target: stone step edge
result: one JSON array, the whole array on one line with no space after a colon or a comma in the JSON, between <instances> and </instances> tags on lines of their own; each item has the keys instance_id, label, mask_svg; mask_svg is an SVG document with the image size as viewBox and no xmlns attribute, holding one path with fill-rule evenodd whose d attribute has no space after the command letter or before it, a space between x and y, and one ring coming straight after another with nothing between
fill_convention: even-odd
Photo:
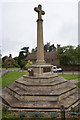
<instances>
[{"instance_id":1,"label":"stone step edge","mask_svg":"<svg viewBox=\"0 0 80 120\"><path fill-rule=\"evenodd\" d=\"M46 79L58 77L57 75L44 76L35 76L23 75L24 78L36 79L40 79L38 78L42 79ZM61 78L62 78L62 77L61 76Z\"/></svg>"},{"instance_id":2,"label":"stone step edge","mask_svg":"<svg viewBox=\"0 0 80 120\"><path fill-rule=\"evenodd\" d=\"M8 89L17 94L20 96L59 96L68 92L76 88L76 87L69 89L68 87L68 90L61 92L63 93L57 94L47 94L49 95L41 94L43 95L39 94L35 94L35 93L31 95L32 94L21 94L16 91L15 91L11 88L7 86ZM21 89L23 90L22 87ZM25 91L25 90L24 89L24 91Z\"/></svg>"},{"instance_id":3,"label":"stone step edge","mask_svg":"<svg viewBox=\"0 0 80 120\"><path fill-rule=\"evenodd\" d=\"M47 95L43 94L42 95L40 94L36 95L32 94L33 95L29 94L24 95L26 94L21 94L16 91L15 91L12 89L8 87L7 86L8 89L17 94L20 96L59 96L57 95L49 95L51 94ZM21 89L22 89L22 88L21 87Z\"/></svg>"},{"instance_id":4,"label":"stone step edge","mask_svg":"<svg viewBox=\"0 0 80 120\"><path fill-rule=\"evenodd\" d=\"M46 106L45 108L38 108L38 107L37 108L26 107L24 108L24 107L23 108L19 108L19 107L13 107L8 110L12 110L12 111L29 111L30 112L30 111L44 111L44 112L49 112L50 111L51 112L52 111L56 112L56 111L60 111L60 106L59 107L54 107L55 108L51 107L50 108L49 107L47 108ZM65 110L70 110L71 109L71 107L73 107L77 105L80 104L80 102L78 102L79 100L76 100L74 103L71 104L70 106L67 107L65 107ZM78 102L78 103L77 102ZM77 104L76 103L77 103Z\"/></svg>"},{"instance_id":5,"label":"stone step edge","mask_svg":"<svg viewBox=\"0 0 80 120\"><path fill-rule=\"evenodd\" d=\"M60 109L60 107L61 105L57 107L58 106L54 107L50 106L52 107L28 107L30 106L26 107L11 107L11 106L8 101L7 101L3 98L2 98L7 104L8 102L8 106L9 106L13 109L23 109L21 110L26 109ZM78 106L79 103L80 105L80 98L77 99L77 100L67 107L65 107L65 109L69 109L70 107L75 106L76 102ZM17 100L17 99L16 98L16 100ZM3 101L2 100L2 102L3 102ZM56 104L57 104L57 103L56 102Z\"/></svg>"},{"instance_id":6,"label":"stone step edge","mask_svg":"<svg viewBox=\"0 0 80 120\"><path fill-rule=\"evenodd\" d=\"M4 96L4 94L1 95L3 96L0 96L2 98L2 102L5 104L6 102L7 104L7 105L11 107L11 105L9 101L9 100L7 100ZM6 94L11 96L10 100L12 98L13 99L17 102L20 101L15 97L14 97L10 94L8 94L10 93L6 90ZM4 88L6 89L8 88ZM3 102L3 101L4 101L5 102Z\"/></svg>"},{"instance_id":7,"label":"stone step edge","mask_svg":"<svg viewBox=\"0 0 80 120\"><path fill-rule=\"evenodd\" d=\"M19 81L14 81L17 83L27 86L53 86L57 85L68 82L66 81L60 81L59 83L51 84L52 83L48 84L50 83L46 84L26 84Z\"/></svg>"},{"instance_id":8,"label":"stone step edge","mask_svg":"<svg viewBox=\"0 0 80 120\"><path fill-rule=\"evenodd\" d=\"M80 98L77 99L77 100L67 107L66 106L67 109L73 106L75 106L76 102L78 106L79 103L80 105Z\"/></svg>"},{"instance_id":9,"label":"stone step edge","mask_svg":"<svg viewBox=\"0 0 80 120\"><path fill-rule=\"evenodd\" d=\"M72 88L71 88L70 89L68 88L68 90L64 91L61 93L59 95L65 94L66 93L70 91L77 88L76 86ZM58 94L57 95L58 95Z\"/></svg>"},{"instance_id":10,"label":"stone step edge","mask_svg":"<svg viewBox=\"0 0 80 120\"><path fill-rule=\"evenodd\" d=\"M13 108L8 109L13 112L18 112L22 111L31 112L37 112L35 111L44 112L55 112L61 110L59 109L55 109L57 110L53 109L37 109L39 110L35 109L23 109Z\"/></svg>"},{"instance_id":11,"label":"stone step edge","mask_svg":"<svg viewBox=\"0 0 80 120\"><path fill-rule=\"evenodd\" d=\"M69 108L70 106L74 105L74 102L76 104L76 102L80 100L80 98L76 98L77 100L75 100L75 102L73 101L73 103L67 107L64 108ZM18 102L18 103L21 102L17 99L12 96L11 95L12 99L15 99L16 104ZM9 103L10 107L12 107L11 103L8 100L6 100L2 97L4 100ZM15 108L19 108L19 107L15 107ZM71 96L70 97L68 97L70 99ZM29 107L29 110L31 107ZM64 99L63 99L64 102ZM23 108L25 109L24 107ZM28 108L28 107L25 107ZM57 107L54 107L57 108ZM9 94L9 93L8 93ZM10 98L11 99L11 98ZM18 101L19 101L19 102ZM49 107L48 107L49 108ZM46 108L45 109L46 109Z\"/></svg>"}]
</instances>

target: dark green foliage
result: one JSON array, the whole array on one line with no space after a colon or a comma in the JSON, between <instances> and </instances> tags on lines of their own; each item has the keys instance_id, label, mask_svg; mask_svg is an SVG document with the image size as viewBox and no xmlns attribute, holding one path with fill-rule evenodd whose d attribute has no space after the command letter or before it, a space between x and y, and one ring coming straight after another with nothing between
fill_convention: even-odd
<instances>
[{"instance_id":1,"label":"dark green foliage","mask_svg":"<svg viewBox=\"0 0 80 120\"><path fill-rule=\"evenodd\" d=\"M32 48L31 53L34 53L35 50L36 49Z\"/></svg>"},{"instance_id":2,"label":"dark green foliage","mask_svg":"<svg viewBox=\"0 0 80 120\"><path fill-rule=\"evenodd\" d=\"M49 52L50 43L48 43L44 45L44 50L47 52Z\"/></svg>"},{"instance_id":3,"label":"dark green foliage","mask_svg":"<svg viewBox=\"0 0 80 120\"><path fill-rule=\"evenodd\" d=\"M14 62L14 67L19 68L20 68L20 65L16 62L15 64Z\"/></svg>"},{"instance_id":4,"label":"dark green foliage","mask_svg":"<svg viewBox=\"0 0 80 120\"><path fill-rule=\"evenodd\" d=\"M20 67L18 63L18 57L14 57L15 62L14 65L16 67Z\"/></svg>"},{"instance_id":5,"label":"dark green foliage","mask_svg":"<svg viewBox=\"0 0 80 120\"><path fill-rule=\"evenodd\" d=\"M14 57L14 60L17 61L18 61L18 57Z\"/></svg>"},{"instance_id":6,"label":"dark green foliage","mask_svg":"<svg viewBox=\"0 0 80 120\"><path fill-rule=\"evenodd\" d=\"M29 47L24 47L20 49L23 51L21 52L25 53L25 55L26 57L29 52Z\"/></svg>"},{"instance_id":7,"label":"dark green foliage","mask_svg":"<svg viewBox=\"0 0 80 120\"><path fill-rule=\"evenodd\" d=\"M23 66L24 68L24 59L25 57L22 50L19 54L18 60L18 64L22 70Z\"/></svg>"},{"instance_id":8,"label":"dark green foliage","mask_svg":"<svg viewBox=\"0 0 80 120\"><path fill-rule=\"evenodd\" d=\"M18 59L17 60L18 64L22 70L23 67L24 69L25 63L25 59L27 56L29 52L29 47L25 47L21 48L21 51L19 53Z\"/></svg>"},{"instance_id":9,"label":"dark green foliage","mask_svg":"<svg viewBox=\"0 0 80 120\"><path fill-rule=\"evenodd\" d=\"M60 60L60 64L63 65L79 65L80 63L80 46L79 44L76 48L73 46L69 46L59 47L58 52L59 52Z\"/></svg>"},{"instance_id":10,"label":"dark green foliage","mask_svg":"<svg viewBox=\"0 0 80 120\"><path fill-rule=\"evenodd\" d=\"M0 67L2 67L2 59L0 57Z\"/></svg>"},{"instance_id":11,"label":"dark green foliage","mask_svg":"<svg viewBox=\"0 0 80 120\"><path fill-rule=\"evenodd\" d=\"M73 112L78 113L79 111L78 107L71 107L70 113L71 112Z\"/></svg>"},{"instance_id":12,"label":"dark green foliage","mask_svg":"<svg viewBox=\"0 0 80 120\"><path fill-rule=\"evenodd\" d=\"M21 120L19 115L15 115L8 112L4 113L3 111L2 118L1 120Z\"/></svg>"},{"instance_id":13,"label":"dark green foliage","mask_svg":"<svg viewBox=\"0 0 80 120\"><path fill-rule=\"evenodd\" d=\"M71 59L70 58L70 57L64 54L61 54L60 57L60 64L63 65L68 65L69 64Z\"/></svg>"},{"instance_id":14,"label":"dark green foliage","mask_svg":"<svg viewBox=\"0 0 80 120\"><path fill-rule=\"evenodd\" d=\"M9 107L7 106L3 106L2 111L4 113L8 113Z\"/></svg>"},{"instance_id":15,"label":"dark green foliage","mask_svg":"<svg viewBox=\"0 0 80 120\"><path fill-rule=\"evenodd\" d=\"M80 87L80 82L79 82L75 84L78 85L76 86Z\"/></svg>"},{"instance_id":16,"label":"dark green foliage","mask_svg":"<svg viewBox=\"0 0 80 120\"><path fill-rule=\"evenodd\" d=\"M20 67L21 69L24 68L25 65L24 60L21 60L20 63Z\"/></svg>"},{"instance_id":17,"label":"dark green foliage","mask_svg":"<svg viewBox=\"0 0 80 120\"><path fill-rule=\"evenodd\" d=\"M4 56L2 59L3 63L8 57L8 56Z\"/></svg>"},{"instance_id":18,"label":"dark green foliage","mask_svg":"<svg viewBox=\"0 0 80 120\"><path fill-rule=\"evenodd\" d=\"M33 53L37 51L37 47L33 48L32 47L31 53Z\"/></svg>"},{"instance_id":19,"label":"dark green foliage","mask_svg":"<svg viewBox=\"0 0 80 120\"><path fill-rule=\"evenodd\" d=\"M3 57L2 58L2 67L4 67L4 62L8 57L9 56L5 56Z\"/></svg>"},{"instance_id":20,"label":"dark green foliage","mask_svg":"<svg viewBox=\"0 0 80 120\"><path fill-rule=\"evenodd\" d=\"M10 113L9 108L8 106L3 106L2 113L2 120L20 120L20 117L17 115L16 117L15 115Z\"/></svg>"},{"instance_id":21,"label":"dark green foliage","mask_svg":"<svg viewBox=\"0 0 80 120\"><path fill-rule=\"evenodd\" d=\"M56 48L53 43L49 48L49 52L54 51L56 51Z\"/></svg>"},{"instance_id":22,"label":"dark green foliage","mask_svg":"<svg viewBox=\"0 0 80 120\"><path fill-rule=\"evenodd\" d=\"M47 52L56 51L56 48L53 43L51 46L50 43L48 43L44 45L44 50Z\"/></svg>"}]
</instances>

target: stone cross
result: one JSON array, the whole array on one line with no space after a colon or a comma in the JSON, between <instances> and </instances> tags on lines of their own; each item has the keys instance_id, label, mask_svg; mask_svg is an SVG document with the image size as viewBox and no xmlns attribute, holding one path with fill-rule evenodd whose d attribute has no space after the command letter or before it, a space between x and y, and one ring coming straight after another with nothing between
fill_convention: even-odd
<instances>
[{"instance_id":1,"label":"stone cross","mask_svg":"<svg viewBox=\"0 0 80 120\"><path fill-rule=\"evenodd\" d=\"M45 13L42 9L42 6L40 5L37 6L39 7L35 7L34 9L37 13L38 11L38 19L42 19L42 15L46 14Z\"/></svg>"},{"instance_id":2,"label":"stone cross","mask_svg":"<svg viewBox=\"0 0 80 120\"><path fill-rule=\"evenodd\" d=\"M43 24L42 15L46 14L45 13L42 9L42 6L40 5L37 6L39 7L35 7L34 10L39 13L38 14L37 27L37 59L36 63L39 64L44 64L45 63L44 56L44 51L43 38L43 26L42 22Z\"/></svg>"}]
</instances>

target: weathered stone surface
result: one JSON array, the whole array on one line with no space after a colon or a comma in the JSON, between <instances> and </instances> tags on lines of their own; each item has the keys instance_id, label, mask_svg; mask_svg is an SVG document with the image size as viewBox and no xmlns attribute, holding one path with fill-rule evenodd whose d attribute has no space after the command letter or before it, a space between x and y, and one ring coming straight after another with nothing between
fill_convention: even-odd
<instances>
[{"instance_id":1,"label":"weathered stone surface","mask_svg":"<svg viewBox=\"0 0 80 120\"><path fill-rule=\"evenodd\" d=\"M66 98L65 98L60 101L55 101L57 102L51 101L21 101L19 100L11 94L9 93L9 89L5 88L4 87L3 94L3 99L7 101L5 102L9 103L7 104L11 106L14 111L14 108L18 108L16 109L19 110L34 111L38 110L41 111L55 111L59 110L61 105L64 105L66 109L70 109L71 106L73 106L77 105L79 101L79 97L77 92L73 93L75 94L70 95Z\"/></svg>"},{"instance_id":2,"label":"weathered stone surface","mask_svg":"<svg viewBox=\"0 0 80 120\"><path fill-rule=\"evenodd\" d=\"M44 69L46 68L49 68L49 72L52 72L52 65L48 64L45 63L44 56L44 50L43 37L43 24L42 15L45 15L42 13L46 13L42 10L42 6L41 5L37 5L39 6L34 8L34 9L38 14L37 27L37 57L36 64L31 65L30 67L32 68L34 72L34 76L41 76L45 74L44 70L45 71Z\"/></svg>"},{"instance_id":3,"label":"weathered stone surface","mask_svg":"<svg viewBox=\"0 0 80 120\"><path fill-rule=\"evenodd\" d=\"M22 109L26 109L28 111L33 111L37 109L37 110L46 111L55 111L59 110L60 106L60 105L64 105L68 110L73 104L74 107L77 103L78 105L79 99L78 93L77 91L77 87L73 84L65 80L58 77L55 78L57 79L52 82L49 82L47 85L46 81L44 85L44 83L41 83L41 86L39 83L35 84L32 84L33 82L31 84L26 82L28 80L23 80L23 78L19 79L12 84L8 86L9 87L3 89L2 96L2 97L6 102L9 105L13 108L17 108L18 110L18 108L22 110ZM18 85L17 82L20 82L21 85ZM24 86L28 87L28 89L23 89L25 88ZM33 89L29 87L32 86L33 88ZM63 84L63 86L60 85ZM59 84L59 89L58 87ZM55 85L55 90L54 88ZM54 77L53 79L55 79ZM40 85L40 89L39 87Z\"/></svg>"},{"instance_id":4,"label":"weathered stone surface","mask_svg":"<svg viewBox=\"0 0 80 120\"><path fill-rule=\"evenodd\" d=\"M59 83L59 80L56 84L54 81L51 85L51 82L50 84L46 84L38 85L40 84L34 85L30 85L29 83L29 85L21 83L19 85L16 81L13 85L8 86L9 92L18 99L22 101L59 101L76 92L76 87L75 85L71 86L70 83L66 88L67 83L62 81L62 86L61 84L61 80Z\"/></svg>"}]
</instances>

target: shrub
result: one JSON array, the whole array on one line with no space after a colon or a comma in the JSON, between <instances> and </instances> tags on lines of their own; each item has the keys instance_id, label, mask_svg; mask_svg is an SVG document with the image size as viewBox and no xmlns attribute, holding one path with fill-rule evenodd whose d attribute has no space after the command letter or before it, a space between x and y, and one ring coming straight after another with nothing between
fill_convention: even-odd
<instances>
[{"instance_id":1,"label":"shrub","mask_svg":"<svg viewBox=\"0 0 80 120\"><path fill-rule=\"evenodd\" d=\"M32 63L32 61L28 60L27 64L24 66L27 68L28 70L28 68Z\"/></svg>"}]
</instances>

